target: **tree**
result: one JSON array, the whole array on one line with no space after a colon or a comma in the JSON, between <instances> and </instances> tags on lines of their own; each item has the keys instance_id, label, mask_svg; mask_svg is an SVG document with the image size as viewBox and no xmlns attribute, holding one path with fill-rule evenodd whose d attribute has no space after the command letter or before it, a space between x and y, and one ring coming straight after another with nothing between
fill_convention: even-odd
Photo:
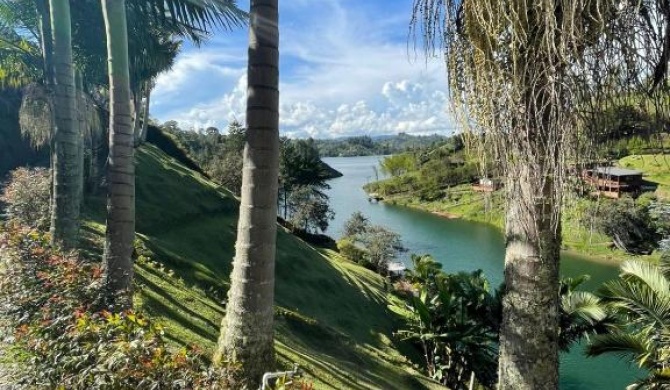
<instances>
[{"instance_id":1,"label":"tree","mask_svg":"<svg viewBox=\"0 0 670 390\"><path fill-rule=\"evenodd\" d=\"M125 0L103 0L103 11L107 35L110 95L110 139L107 178L107 223L104 258L105 275L104 280L108 298L122 308L132 307L132 288L133 272L132 255L135 230L135 179L134 156L134 131L130 113L130 104L131 100Z\"/></svg>"},{"instance_id":2,"label":"tree","mask_svg":"<svg viewBox=\"0 0 670 390\"><path fill-rule=\"evenodd\" d=\"M345 223L343 229L343 237L354 237L361 234L365 232L369 226L369 219L363 215L360 211L355 211L351 216Z\"/></svg>"},{"instance_id":3,"label":"tree","mask_svg":"<svg viewBox=\"0 0 670 390\"><path fill-rule=\"evenodd\" d=\"M616 325L608 328L608 333L591 337L586 353L590 356L597 356L608 354L625 357L631 362L648 371L648 376L636 384L633 388L656 389L664 389L670 387L670 341L668 330L670 326L670 261L665 256L657 266L648 262L637 260L626 261L622 266L620 278L606 283L599 292L603 300L616 319Z\"/></svg>"},{"instance_id":4,"label":"tree","mask_svg":"<svg viewBox=\"0 0 670 390\"><path fill-rule=\"evenodd\" d=\"M69 0L51 0L50 5L53 38L54 102L55 126L53 132L52 164L53 168L53 184L51 222L51 233L53 241L62 244L64 248L73 248L77 246L79 227L79 218L81 198L80 187L80 172L83 168L79 163L79 153L81 138L76 117L76 102L74 73L72 55L72 32Z\"/></svg>"},{"instance_id":5,"label":"tree","mask_svg":"<svg viewBox=\"0 0 670 390\"><path fill-rule=\"evenodd\" d=\"M383 273L387 270L389 262L396 258L399 252L403 250L400 235L382 226L376 225L369 226L360 239L364 245L367 251L370 263L375 266L378 272Z\"/></svg>"},{"instance_id":6,"label":"tree","mask_svg":"<svg viewBox=\"0 0 670 390\"><path fill-rule=\"evenodd\" d=\"M279 98L278 83L279 51L278 0L252 0L250 16L247 111L247 126L242 191L235 258L233 264L228 303L214 360L218 364L224 359L241 362L241 374L250 388L258 387L263 372L271 370L274 364L273 329L277 200L279 172Z\"/></svg>"},{"instance_id":7,"label":"tree","mask_svg":"<svg viewBox=\"0 0 670 390\"><path fill-rule=\"evenodd\" d=\"M291 192L288 202L288 206L290 218L289 219L292 225L306 232L325 232L329 225L329 221L334 218L334 213L330 208L328 202L328 198L319 194L312 186L299 186Z\"/></svg>"},{"instance_id":8,"label":"tree","mask_svg":"<svg viewBox=\"0 0 670 390\"><path fill-rule=\"evenodd\" d=\"M559 300L555 292L559 287L558 271L561 237L561 207L568 162L577 159L577 148L593 138L587 129L577 126L586 114L579 109L626 90L639 62L631 53L639 53L635 35L639 31L626 24L638 14L637 2L619 3L606 0L565 2L552 0L539 2L497 1L482 6L480 2L465 0L415 0L412 24L422 29L425 47L432 52L438 41L444 51L449 77L451 96L461 120L469 129L482 159L498 161L504 175L507 200L506 221L505 291L499 365L499 389L558 389ZM621 82L619 91L605 90L601 75L614 73Z\"/></svg>"}]
</instances>

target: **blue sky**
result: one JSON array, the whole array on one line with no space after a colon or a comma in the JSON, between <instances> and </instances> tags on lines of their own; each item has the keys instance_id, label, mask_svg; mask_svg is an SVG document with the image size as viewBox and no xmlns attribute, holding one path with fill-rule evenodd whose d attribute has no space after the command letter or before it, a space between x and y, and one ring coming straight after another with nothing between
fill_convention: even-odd
<instances>
[{"instance_id":1,"label":"blue sky","mask_svg":"<svg viewBox=\"0 0 670 390\"><path fill-rule=\"evenodd\" d=\"M283 134L295 137L327 138L367 134L371 135L404 132L415 134L452 133L455 126L448 109L446 73L441 59L426 60L422 53L414 51L408 37L412 0L280 0L280 127ZM244 122L245 113L247 30L239 29L233 32L217 32L208 43L199 48L186 46L171 71L159 76L152 98L152 115L161 121L176 120L185 128L216 126L223 130L232 119ZM239 6L248 10L248 1L242 1Z\"/></svg>"}]
</instances>

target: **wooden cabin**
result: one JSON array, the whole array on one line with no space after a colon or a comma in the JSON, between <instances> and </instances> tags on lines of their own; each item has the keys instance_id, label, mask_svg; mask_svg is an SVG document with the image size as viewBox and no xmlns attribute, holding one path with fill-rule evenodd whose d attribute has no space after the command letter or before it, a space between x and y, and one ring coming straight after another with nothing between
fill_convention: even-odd
<instances>
[{"instance_id":1,"label":"wooden cabin","mask_svg":"<svg viewBox=\"0 0 670 390\"><path fill-rule=\"evenodd\" d=\"M636 170L627 169L615 167L606 167L602 166L582 171L582 177L585 182L593 186L596 195L604 196L609 198L618 199L625 193L633 195L638 194L641 190L643 172Z\"/></svg>"},{"instance_id":2,"label":"wooden cabin","mask_svg":"<svg viewBox=\"0 0 670 390\"><path fill-rule=\"evenodd\" d=\"M499 182L495 180L490 178L485 177L479 179L478 182L472 185L472 190L476 192L493 192L500 188Z\"/></svg>"}]
</instances>

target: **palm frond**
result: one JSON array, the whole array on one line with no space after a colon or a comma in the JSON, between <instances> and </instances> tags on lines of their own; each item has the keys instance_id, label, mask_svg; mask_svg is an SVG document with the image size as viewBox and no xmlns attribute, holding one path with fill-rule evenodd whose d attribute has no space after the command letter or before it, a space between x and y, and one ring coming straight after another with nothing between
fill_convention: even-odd
<instances>
[{"instance_id":1,"label":"palm frond","mask_svg":"<svg viewBox=\"0 0 670 390\"><path fill-rule=\"evenodd\" d=\"M597 335L591 338L590 342L585 351L586 355L590 357L599 356L603 354L615 354L622 358L628 358L632 361L649 361L648 356L653 353L653 349L649 340L645 334L634 334L614 332L609 334Z\"/></svg>"},{"instance_id":2,"label":"palm frond","mask_svg":"<svg viewBox=\"0 0 670 390\"><path fill-rule=\"evenodd\" d=\"M247 13L238 8L235 0L135 0L128 5L152 18L156 25L171 26L181 31L184 36L193 37L193 33L199 31L205 35L211 33L216 28L230 30L245 25L248 17Z\"/></svg>"},{"instance_id":3,"label":"palm frond","mask_svg":"<svg viewBox=\"0 0 670 390\"><path fill-rule=\"evenodd\" d=\"M648 285L628 280L619 279L606 283L603 287L600 292L610 305L619 311L623 310L625 315L629 316L633 314L637 321L643 322L647 324L651 323L667 329L670 325L670 300L664 299L659 299L657 295Z\"/></svg>"},{"instance_id":4,"label":"palm frond","mask_svg":"<svg viewBox=\"0 0 670 390\"><path fill-rule=\"evenodd\" d=\"M631 260L624 262L621 266L622 276L626 279L631 278L635 278L647 285L650 289L654 291L659 299L665 299L670 300L670 282L663 274L660 268L653 264L647 261L635 260Z\"/></svg>"},{"instance_id":5,"label":"palm frond","mask_svg":"<svg viewBox=\"0 0 670 390\"><path fill-rule=\"evenodd\" d=\"M578 317L590 324L594 324L607 318L607 312L600 300L597 296L589 292L582 291L578 291L561 298L562 309L570 316Z\"/></svg>"}]
</instances>

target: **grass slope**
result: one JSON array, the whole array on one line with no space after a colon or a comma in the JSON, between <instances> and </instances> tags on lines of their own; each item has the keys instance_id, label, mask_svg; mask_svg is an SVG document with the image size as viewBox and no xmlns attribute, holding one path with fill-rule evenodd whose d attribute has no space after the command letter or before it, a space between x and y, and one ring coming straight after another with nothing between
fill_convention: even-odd
<instances>
[{"instance_id":1,"label":"grass slope","mask_svg":"<svg viewBox=\"0 0 670 390\"><path fill-rule=\"evenodd\" d=\"M331 389L364 389L373 388L394 389L433 388L433 384L415 372L398 350L403 347L389 337L398 325L398 316L389 309L390 302L381 277L341 258L336 253L315 248L281 230L278 234L276 302L276 350L280 364L287 367L297 361L314 380L317 388ZM219 325L225 310L222 302L226 295L235 239L238 202L232 195L193 171L186 168L154 146L148 144L139 149L137 155L137 234L148 250L149 259L141 258L136 265L137 279L136 306L161 318L165 325L167 335L177 344L198 346L207 351L213 351L219 331ZM104 200L96 199L88 207L90 240L102 241Z\"/></svg>"}]
</instances>

